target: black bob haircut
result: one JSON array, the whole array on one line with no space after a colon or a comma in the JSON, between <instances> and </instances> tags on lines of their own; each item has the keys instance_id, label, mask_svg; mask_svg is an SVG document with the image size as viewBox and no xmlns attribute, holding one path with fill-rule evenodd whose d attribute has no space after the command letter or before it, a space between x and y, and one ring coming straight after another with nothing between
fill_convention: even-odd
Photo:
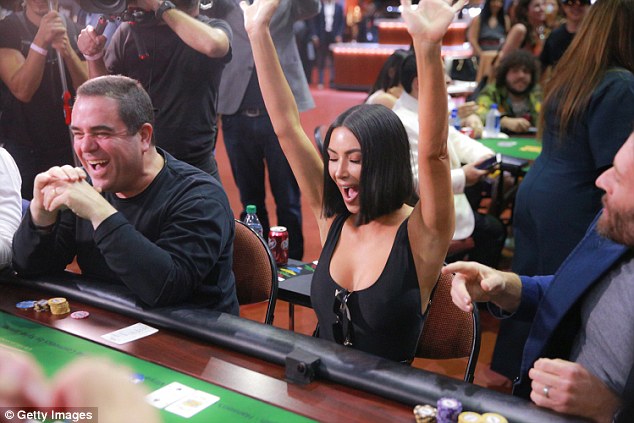
<instances>
[{"instance_id":1,"label":"black bob haircut","mask_svg":"<svg viewBox=\"0 0 634 423\"><path fill-rule=\"evenodd\" d=\"M409 53L407 57L403 61L401 65L400 73L401 83L404 89L408 94L412 93L414 79L417 77L417 70L416 57L414 53Z\"/></svg>"},{"instance_id":2,"label":"black bob haircut","mask_svg":"<svg viewBox=\"0 0 634 423\"><path fill-rule=\"evenodd\" d=\"M329 128L326 134L322 151L322 157L324 164L324 181L323 212L326 218L345 213L347 209L337 185L330 176L328 168L329 157L328 150L332 134L336 128L345 127L356 137L360 144L362 158L361 177L359 189L360 211L355 223L357 227L398 209L411 198L414 193L410 149L407 133L400 119L393 111L382 105L370 105L362 104L353 107L338 116Z\"/></svg>"}]
</instances>

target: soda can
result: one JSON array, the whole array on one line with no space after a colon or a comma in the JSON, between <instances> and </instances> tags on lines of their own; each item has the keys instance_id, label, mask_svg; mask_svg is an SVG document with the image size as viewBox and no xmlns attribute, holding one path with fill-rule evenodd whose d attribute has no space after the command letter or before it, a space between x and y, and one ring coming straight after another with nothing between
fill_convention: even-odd
<instances>
[{"instance_id":1,"label":"soda can","mask_svg":"<svg viewBox=\"0 0 634 423\"><path fill-rule=\"evenodd\" d=\"M289 235L286 227L280 226L275 226L270 228L268 239L268 246L278 266L285 266L288 262L288 255Z\"/></svg>"},{"instance_id":2,"label":"soda can","mask_svg":"<svg viewBox=\"0 0 634 423\"><path fill-rule=\"evenodd\" d=\"M471 138L473 138L474 132L473 128L469 127L462 127L461 129L460 127L460 132L470 137Z\"/></svg>"}]
</instances>

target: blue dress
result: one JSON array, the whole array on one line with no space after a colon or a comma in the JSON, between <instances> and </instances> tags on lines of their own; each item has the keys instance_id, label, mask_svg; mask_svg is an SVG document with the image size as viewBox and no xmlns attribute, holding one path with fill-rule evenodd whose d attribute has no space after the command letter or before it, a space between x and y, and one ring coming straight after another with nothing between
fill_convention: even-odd
<instances>
[{"instance_id":1,"label":"blue dress","mask_svg":"<svg viewBox=\"0 0 634 423\"><path fill-rule=\"evenodd\" d=\"M424 317L421 312L420 289L409 241L407 226L408 218L399 227L384 270L374 284L365 289L351 292L346 300L350 314L351 328L348 332L351 347L396 361L410 362L414 357L419 338L423 327ZM334 219L320 257L311 285L311 302L319 321L319 337L343 344L336 331L342 331L342 325L337 324L337 316L334 310L339 308L339 300L335 300L335 292L343 290L332 277L330 273L330 263L344 224L350 214L344 213Z\"/></svg>"},{"instance_id":2,"label":"blue dress","mask_svg":"<svg viewBox=\"0 0 634 423\"><path fill-rule=\"evenodd\" d=\"M516 198L513 216L513 230L515 238L515 249L512 268L515 273L528 276L554 274L581 239L601 207L602 190L595 186L596 179L605 170L610 167L618 149L622 146L632 131L634 120L634 75L627 70L616 68L609 71L594 91L584 114L565 135L565 139L559 140L558 123L551 113L546 109L542 152L531 167L521 184ZM506 320L501 323L491 364L492 369L512 379L518 376L523 347L530 328L530 323Z\"/></svg>"},{"instance_id":3,"label":"blue dress","mask_svg":"<svg viewBox=\"0 0 634 423\"><path fill-rule=\"evenodd\" d=\"M558 123L547 109L542 151L521 184L516 199L513 217L515 244L513 271L523 275L552 275L584 235L588 227L600 209L603 191L595 186L596 178L611 165L615 155L632 131L634 120L634 74L623 69L615 69L608 72L593 94L585 113L563 140L558 139Z\"/></svg>"}]
</instances>

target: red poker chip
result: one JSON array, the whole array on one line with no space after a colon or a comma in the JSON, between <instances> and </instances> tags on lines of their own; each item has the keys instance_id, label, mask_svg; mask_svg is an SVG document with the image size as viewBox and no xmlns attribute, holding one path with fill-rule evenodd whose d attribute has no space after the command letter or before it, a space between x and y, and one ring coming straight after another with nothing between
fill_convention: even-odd
<instances>
[{"instance_id":1,"label":"red poker chip","mask_svg":"<svg viewBox=\"0 0 634 423\"><path fill-rule=\"evenodd\" d=\"M89 312L85 311L76 311L70 314L71 319L72 318L77 319L82 319L87 318L90 314Z\"/></svg>"}]
</instances>

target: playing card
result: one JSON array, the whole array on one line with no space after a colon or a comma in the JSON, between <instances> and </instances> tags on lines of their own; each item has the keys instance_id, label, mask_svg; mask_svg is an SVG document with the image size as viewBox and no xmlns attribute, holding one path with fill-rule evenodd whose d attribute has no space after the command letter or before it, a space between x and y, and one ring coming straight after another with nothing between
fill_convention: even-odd
<instances>
[{"instance_id":1,"label":"playing card","mask_svg":"<svg viewBox=\"0 0 634 423\"><path fill-rule=\"evenodd\" d=\"M195 391L194 389L177 382L173 382L146 395L146 402L155 407L161 409L176 402Z\"/></svg>"},{"instance_id":2,"label":"playing card","mask_svg":"<svg viewBox=\"0 0 634 423\"><path fill-rule=\"evenodd\" d=\"M183 417L188 418L193 416L219 400L220 398L202 391L196 391L187 395L176 402L168 406L165 410Z\"/></svg>"},{"instance_id":3,"label":"playing card","mask_svg":"<svg viewBox=\"0 0 634 423\"><path fill-rule=\"evenodd\" d=\"M102 335L102 339L103 338L117 344L122 344L136 340L150 335L158 332L158 329L148 326L142 323L137 323L130 326L122 329Z\"/></svg>"}]
</instances>

